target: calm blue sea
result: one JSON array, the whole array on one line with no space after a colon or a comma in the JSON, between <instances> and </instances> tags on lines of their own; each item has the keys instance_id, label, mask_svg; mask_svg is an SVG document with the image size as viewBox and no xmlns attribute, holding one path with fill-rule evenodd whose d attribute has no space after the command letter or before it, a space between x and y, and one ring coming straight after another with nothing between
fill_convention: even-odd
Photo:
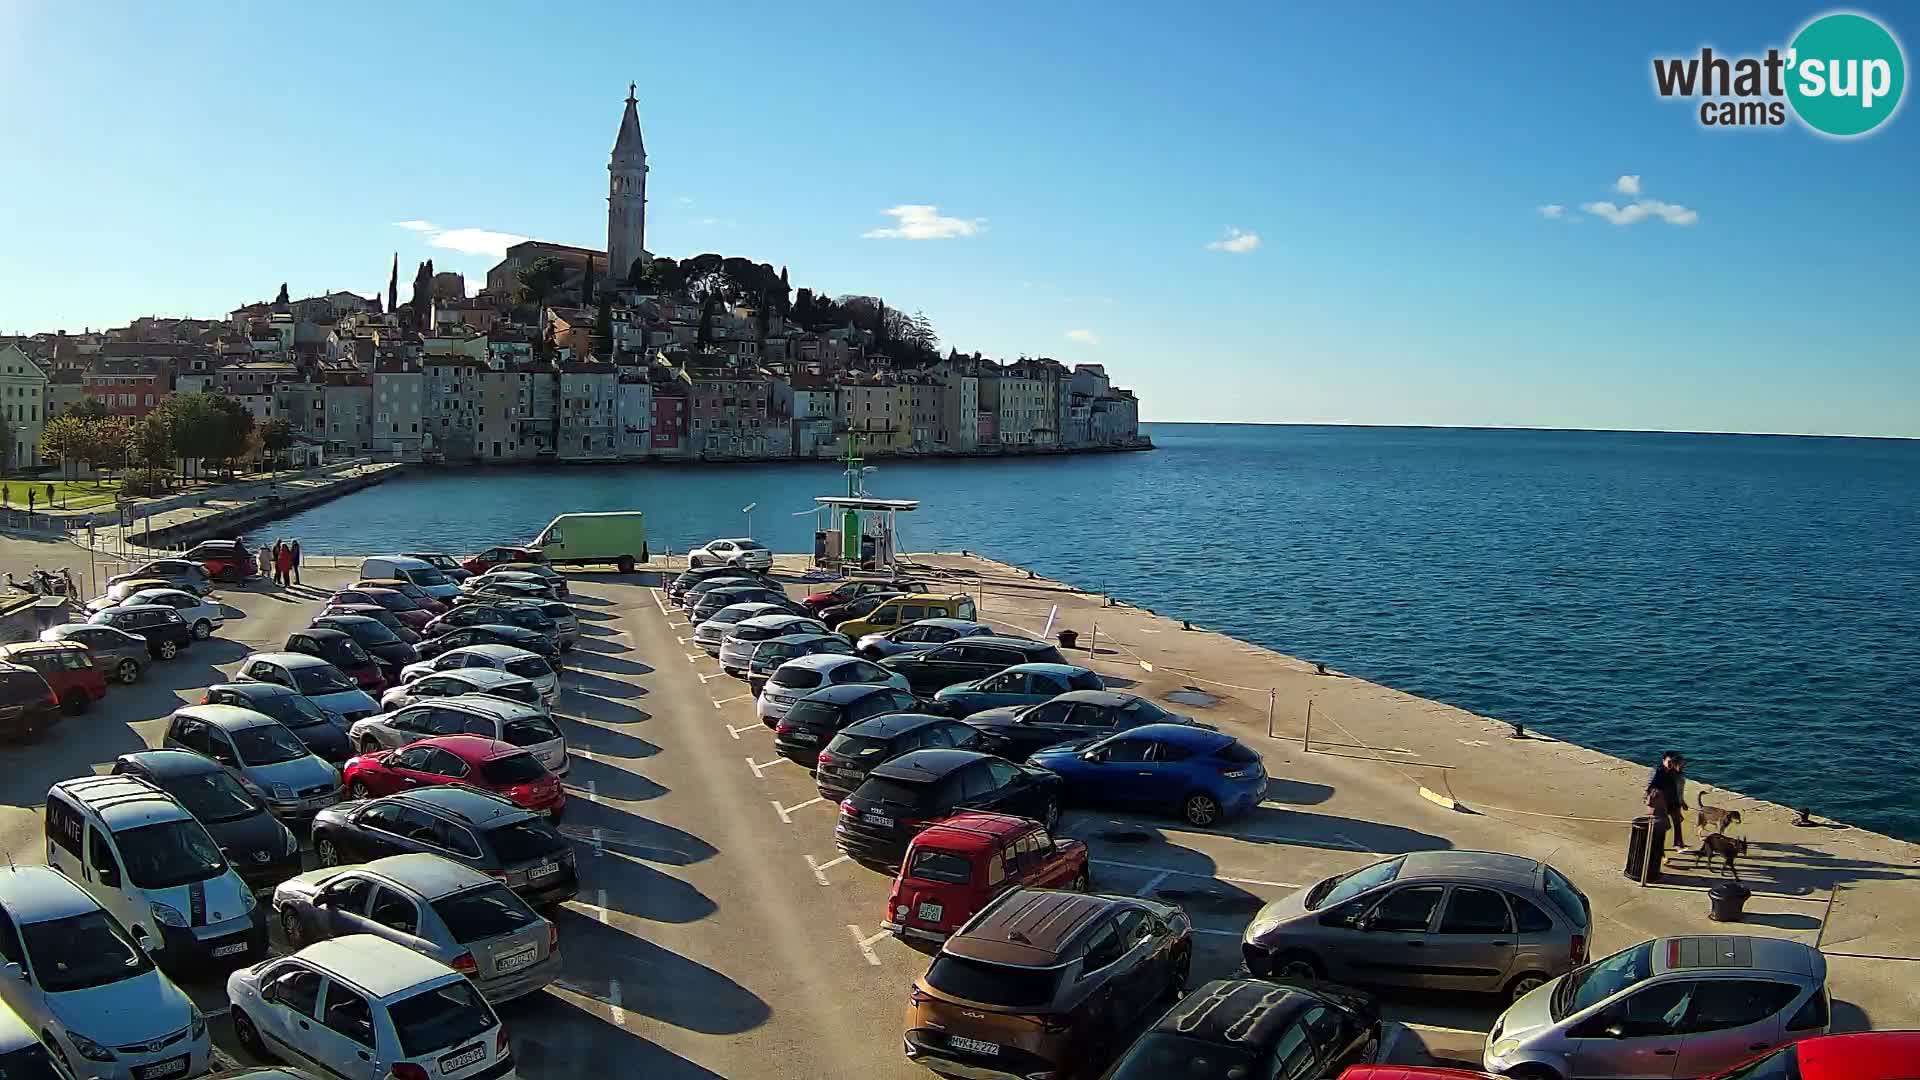
<instances>
[{"instance_id":1,"label":"calm blue sea","mask_svg":"<svg viewBox=\"0 0 1920 1080\"><path fill-rule=\"evenodd\" d=\"M1643 761L1670 745L1690 750L1695 777L1908 838L1920 838L1920 633L1920 442L1676 434L1150 424L1158 452L1056 459L881 464L868 480L870 493L924 501L902 525L903 550L974 550L1383 683ZM559 511L642 508L653 540L676 549L745 527L741 507L754 502L753 532L779 551L811 551L811 497L845 490L839 468L827 464L420 472L276 523L271 534L299 536L308 551L360 553L424 546L458 551L530 535Z\"/></svg>"}]
</instances>

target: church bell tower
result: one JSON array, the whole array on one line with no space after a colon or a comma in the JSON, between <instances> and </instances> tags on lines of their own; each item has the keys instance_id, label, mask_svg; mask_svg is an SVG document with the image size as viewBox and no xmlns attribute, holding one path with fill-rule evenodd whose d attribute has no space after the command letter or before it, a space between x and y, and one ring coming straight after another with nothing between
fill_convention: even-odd
<instances>
[{"instance_id":1,"label":"church bell tower","mask_svg":"<svg viewBox=\"0 0 1920 1080\"><path fill-rule=\"evenodd\" d=\"M629 94L609 164L608 228L607 247L609 258L608 277L618 283L627 283L633 262L644 257L647 164L634 91L636 86L630 83Z\"/></svg>"}]
</instances>

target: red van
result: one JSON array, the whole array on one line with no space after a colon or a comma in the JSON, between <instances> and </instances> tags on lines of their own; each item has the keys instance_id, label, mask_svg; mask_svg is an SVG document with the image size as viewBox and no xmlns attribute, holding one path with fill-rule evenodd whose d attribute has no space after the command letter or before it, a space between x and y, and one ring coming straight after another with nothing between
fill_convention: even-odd
<instances>
[{"instance_id":1,"label":"red van","mask_svg":"<svg viewBox=\"0 0 1920 1080\"><path fill-rule=\"evenodd\" d=\"M76 642L59 641L55 642L30 642L0 646L0 661L32 668L40 674L67 713L83 712L93 703L105 697L107 689L106 671L94 664L89 649Z\"/></svg>"},{"instance_id":2,"label":"red van","mask_svg":"<svg viewBox=\"0 0 1920 1080\"><path fill-rule=\"evenodd\" d=\"M1011 815L969 812L953 815L922 830L910 843L888 900L888 914L881 924L897 936L938 942L946 939L998 894L1019 887L1090 890L1089 851L1081 841L1051 838L1042 822Z\"/></svg>"}]
</instances>

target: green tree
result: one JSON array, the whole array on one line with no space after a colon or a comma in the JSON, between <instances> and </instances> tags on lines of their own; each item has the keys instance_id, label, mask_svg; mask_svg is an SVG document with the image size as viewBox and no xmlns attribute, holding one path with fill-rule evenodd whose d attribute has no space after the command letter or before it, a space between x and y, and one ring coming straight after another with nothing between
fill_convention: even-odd
<instances>
[{"instance_id":1,"label":"green tree","mask_svg":"<svg viewBox=\"0 0 1920 1080\"><path fill-rule=\"evenodd\" d=\"M594 338L595 351L605 357L610 357L612 353L612 325L611 298L604 295L600 297L596 319Z\"/></svg>"},{"instance_id":2,"label":"green tree","mask_svg":"<svg viewBox=\"0 0 1920 1080\"><path fill-rule=\"evenodd\" d=\"M126 454L128 463L142 467L146 474L146 482L149 490L156 484L158 475L168 464L175 453L170 428L166 419L157 410L129 429Z\"/></svg>"},{"instance_id":3,"label":"green tree","mask_svg":"<svg viewBox=\"0 0 1920 1080\"><path fill-rule=\"evenodd\" d=\"M277 307L283 307L289 305L290 301L288 287L287 283L282 283L275 298L274 303Z\"/></svg>"},{"instance_id":4,"label":"green tree","mask_svg":"<svg viewBox=\"0 0 1920 1080\"><path fill-rule=\"evenodd\" d=\"M63 412L47 421L41 437L41 450L44 455L59 462L63 468L72 463L91 460L90 455L93 445L95 421Z\"/></svg>"},{"instance_id":5,"label":"green tree","mask_svg":"<svg viewBox=\"0 0 1920 1080\"><path fill-rule=\"evenodd\" d=\"M583 279L582 292L582 306L594 305L596 296L596 274L595 263L589 257Z\"/></svg>"},{"instance_id":6,"label":"green tree","mask_svg":"<svg viewBox=\"0 0 1920 1080\"><path fill-rule=\"evenodd\" d=\"M234 397L217 394L204 394L214 421L212 429L207 438L208 458L224 464L230 475L235 462L244 458L251 449L255 419L250 411Z\"/></svg>"},{"instance_id":7,"label":"green tree","mask_svg":"<svg viewBox=\"0 0 1920 1080\"><path fill-rule=\"evenodd\" d=\"M636 270L641 287L649 288L658 294L675 295L685 290L686 278L682 265L670 258L656 257L642 269ZM640 260L635 260L638 268Z\"/></svg>"},{"instance_id":8,"label":"green tree","mask_svg":"<svg viewBox=\"0 0 1920 1080\"><path fill-rule=\"evenodd\" d=\"M566 274L565 264L552 257L541 257L518 273L516 295L520 302L533 307L535 321L539 319L540 312L553 297L558 294L564 285Z\"/></svg>"},{"instance_id":9,"label":"green tree","mask_svg":"<svg viewBox=\"0 0 1920 1080\"><path fill-rule=\"evenodd\" d=\"M712 322L715 309L720 293L715 289L706 292L702 300L697 335L697 344L708 345L712 340Z\"/></svg>"},{"instance_id":10,"label":"green tree","mask_svg":"<svg viewBox=\"0 0 1920 1080\"><path fill-rule=\"evenodd\" d=\"M259 434L262 447L267 453L278 457L291 448L294 443L294 433L288 421L280 417L273 417L259 424Z\"/></svg>"},{"instance_id":11,"label":"green tree","mask_svg":"<svg viewBox=\"0 0 1920 1080\"><path fill-rule=\"evenodd\" d=\"M106 405L99 400L89 397L85 397L71 403L59 414L79 417L85 419L103 419L109 415Z\"/></svg>"},{"instance_id":12,"label":"green tree","mask_svg":"<svg viewBox=\"0 0 1920 1080\"><path fill-rule=\"evenodd\" d=\"M796 291L791 311L791 319L803 327L812 329L815 311L813 290L803 287Z\"/></svg>"}]
</instances>

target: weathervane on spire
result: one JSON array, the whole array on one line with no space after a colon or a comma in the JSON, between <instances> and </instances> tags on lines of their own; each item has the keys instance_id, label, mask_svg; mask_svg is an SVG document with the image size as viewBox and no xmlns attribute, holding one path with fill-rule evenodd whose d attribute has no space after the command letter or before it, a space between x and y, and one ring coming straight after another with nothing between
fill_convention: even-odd
<instances>
[{"instance_id":1,"label":"weathervane on spire","mask_svg":"<svg viewBox=\"0 0 1920 1080\"><path fill-rule=\"evenodd\" d=\"M635 92L636 90L636 83L630 82L629 87L629 97L627 100L628 105L636 102Z\"/></svg>"}]
</instances>

